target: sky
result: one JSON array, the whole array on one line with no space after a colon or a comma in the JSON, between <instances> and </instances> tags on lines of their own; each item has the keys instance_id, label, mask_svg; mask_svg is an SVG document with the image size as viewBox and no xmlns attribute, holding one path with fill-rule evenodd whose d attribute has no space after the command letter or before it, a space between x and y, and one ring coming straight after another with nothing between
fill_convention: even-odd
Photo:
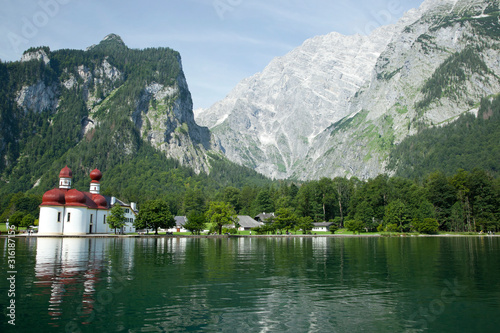
<instances>
[{"instance_id":1,"label":"sky","mask_svg":"<svg viewBox=\"0 0 500 333\"><path fill-rule=\"evenodd\" d=\"M41 46L49 46L51 50L64 49L84 49L99 42L110 33L118 34L128 47L136 49L151 47L168 47L180 52L184 71L193 100L194 108L207 108L224 97L243 79L262 71L273 58L284 55L302 44L306 39L336 31L345 35L368 34L378 26L394 23L408 10L419 7L423 0L246 0L147 0L135 1L113 0L2 0L0 8L0 60L5 61L18 61L27 48Z\"/></svg>"}]
</instances>

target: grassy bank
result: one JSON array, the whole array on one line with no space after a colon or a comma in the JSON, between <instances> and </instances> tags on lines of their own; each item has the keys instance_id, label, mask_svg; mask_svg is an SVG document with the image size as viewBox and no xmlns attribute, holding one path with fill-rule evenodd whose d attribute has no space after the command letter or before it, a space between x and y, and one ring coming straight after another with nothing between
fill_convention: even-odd
<instances>
[{"instance_id":1,"label":"grassy bank","mask_svg":"<svg viewBox=\"0 0 500 333\"><path fill-rule=\"evenodd\" d=\"M411 233L387 232L363 232L359 235L364 236L380 236L384 237L407 236L417 236L421 234L415 232ZM434 235L437 236L443 236L447 235L456 236L487 236L487 234L482 234L482 235L477 232L449 232L441 231ZM348 235L352 236L354 233L345 229L338 229L334 235ZM238 231L237 236L257 236L258 234L254 232L246 231ZM7 229L5 223L0 223L0 231L2 235L7 235ZM192 234L189 232L174 232L172 236L189 236ZM309 235L316 235L320 236L329 235L333 235L329 232L313 232ZM18 233L25 233L27 229L23 228L19 228ZM292 233L292 235L297 236L303 235L302 231L296 233ZM159 232L158 235L166 235L166 232ZM127 233L127 235L139 235L136 233ZM149 233L149 235L154 235L154 233ZM207 235L206 233L201 235ZM144 236L148 236L146 233Z\"/></svg>"}]
</instances>

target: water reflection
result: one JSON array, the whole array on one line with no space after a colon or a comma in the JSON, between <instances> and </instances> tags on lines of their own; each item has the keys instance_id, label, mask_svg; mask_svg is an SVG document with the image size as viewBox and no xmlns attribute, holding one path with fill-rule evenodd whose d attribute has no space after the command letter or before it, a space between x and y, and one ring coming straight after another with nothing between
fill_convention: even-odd
<instances>
[{"instance_id":1,"label":"water reflection","mask_svg":"<svg viewBox=\"0 0 500 333\"><path fill-rule=\"evenodd\" d=\"M49 293L47 312L50 318L49 325L53 327L60 327L63 316L63 311L68 310L76 314L81 320L81 324L85 325L91 323L87 320L91 318L96 306L99 302L98 297L104 293L96 294L98 282L102 281L111 286L113 282L115 271L119 269L121 277L123 271L130 271L133 267L133 259L134 247L131 242L110 242L104 239L84 238L38 238L36 245L35 278L34 284L38 285L41 295ZM126 261L119 262L111 260L109 253L116 250L120 250L120 256L129 259ZM62 306L64 302L71 303L73 307Z\"/></svg>"},{"instance_id":2,"label":"water reflection","mask_svg":"<svg viewBox=\"0 0 500 333\"><path fill-rule=\"evenodd\" d=\"M427 330L452 331L464 327L486 331L498 324L498 314L500 310L500 288L497 282L500 275L500 239L454 238L401 239L397 238L244 238L234 239L220 238L198 239L176 238L107 239L85 238L40 238L35 241L19 239L17 245L19 271L23 271L23 280L19 284L19 313L23 314L24 331L29 331L35 322L39 332L64 331L68 332L105 331L130 332L153 331L294 332L399 331L419 332ZM459 287L459 294L448 294L442 299L443 291L450 283ZM434 313L432 318L421 315L421 310ZM5 292L4 285L0 283L0 292ZM472 317L488 318L473 321Z\"/></svg>"}]
</instances>

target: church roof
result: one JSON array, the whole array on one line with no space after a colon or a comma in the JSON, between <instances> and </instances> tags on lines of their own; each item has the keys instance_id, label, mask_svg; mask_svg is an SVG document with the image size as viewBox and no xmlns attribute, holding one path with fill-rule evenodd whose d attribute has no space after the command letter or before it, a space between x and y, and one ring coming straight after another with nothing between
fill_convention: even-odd
<instances>
[{"instance_id":1,"label":"church roof","mask_svg":"<svg viewBox=\"0 0 500 333\"><path fill-rule=\"evenodd\" d=\"M59 178L72 178L72 170L67 167L69 166L66 166L60 171Z\"/></svg>"},{"instance_id":2,"label":"church roof","mask_svg":"<svg viewBox=\"0 0 500 333\"><path fill-rule=\"evenodd\" d=\"M42 198L42 202L40 206L58 206L81 207L86 207L92 209L109 209L108 201L104 196L87 192L82 192L75 189L61 188L56 188L45 192ZM72 170L66 166L59 172L59 178L72 178ZM102 178L102 174L98 169L94 169L90 174L92 182L97 182Z\"/></svg>"},{"instance_id":3,"label":"church roof","mask_svg":"<svg viewBox=\"0 0 500 333\"><path fill-rule=\"evenodd\" d=\"M99 182L101 180L102 176L101 170L95 169L90 173L90 177L93 183L94 182Z\"/></svg>"},{"instance_id":4,"label":"church roof","mask_svg":"<svg viewBox=\"0 0 500 333\"><path fill-rule=\"evenodd\" d=\"M45 193L42 198L42 205L59 206L65 205L65 191L57 188L45 192Z\"/></svg>"},{"instance_id":5,"label":"church roof","mask_svg":"<svg viewBox=\"0 0 500 333\"><path fill-rule=\"evenodd\" d=\"M109 207L108 202L104 196L98 194L94 194L87 192L82 192L75 189L68 190L62 189L55 189L47 191L42 198L42 202L41 206L57 206L80 207L86 207L92 209L108 209Z\"/></svg>"}]
</instances>

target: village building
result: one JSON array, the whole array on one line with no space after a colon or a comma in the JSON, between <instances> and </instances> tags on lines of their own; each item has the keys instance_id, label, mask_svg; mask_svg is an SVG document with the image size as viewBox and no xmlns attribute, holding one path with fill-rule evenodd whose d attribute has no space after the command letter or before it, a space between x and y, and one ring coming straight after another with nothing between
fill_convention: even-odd
<instances>
[{"instance_id":1,"label":"village building","mask_svg":"<svg viewBox=\"0 0 500 333\"><path fill-rule=\"evenodd\" d=\"M238 215L238 223L240 226L238 230L241 231L247 230L247 231L252 229L253 228L259 227L263 225L264 224L263 222L259 222L249 216Z\"/></svg>"},{"instance_id":2,"label":"village building","mask_svg":"<svg viewBox=\"0 0 500 333\"><path fill-rule=\"evenodd\" d=\"M274 213L268 213L262 212L264 213L258 214L258 215L254 217L254 221L255 220L258 222L268 223L269 221L267 220L273 221L271 220L275 217Z\"/></svg>"},{"instance_id":3,"label":"village building","mask_svg":"<svg viewBox=\"0 0 500 333\"><path fill-rule=\"evenodd\" d=\"M43 235L73 235L104 234L114 232L109 226L106 220L110 213L111 209L115 204L119 204L124 210L125 214L126 223L120 232L135 232L135 228L133 224L138 212L135 203L127 204L113 197L100 195L100 181L103 175L98 169L94 169L90 174L91 179L89 192L82 192L75 189L71 189L72 177L72 171L66 166L60 171L59 178L59 187L48 191L43 195L40 207L39 228L38 234Z\"/></svg>"},{"instance_id":4,"label":"village building","mask_svg":"<svg viewBox=\"0 0 500 333\"><path fill-rule=\"evenodd\" d=\"M319 222L317 223L313 223L314 228L313 226L312 232L327 232L329 231L329 227L334 223L330 222Z\"/></svg>"},{"instance_id":5,"label":"village building","mask_svg":"<svg viewBox=\"0 0 500 333\"><path fill-rule=\"evenodd\" d=\"M186 233L184 232L189 232L189 230L185 229L184 226L187 222L188 221L186 216L176 216L174 217L175 221L175 226L164 231L172 233L175 232L179 233L181 232Z\"/></svg>"}]
</instances>

